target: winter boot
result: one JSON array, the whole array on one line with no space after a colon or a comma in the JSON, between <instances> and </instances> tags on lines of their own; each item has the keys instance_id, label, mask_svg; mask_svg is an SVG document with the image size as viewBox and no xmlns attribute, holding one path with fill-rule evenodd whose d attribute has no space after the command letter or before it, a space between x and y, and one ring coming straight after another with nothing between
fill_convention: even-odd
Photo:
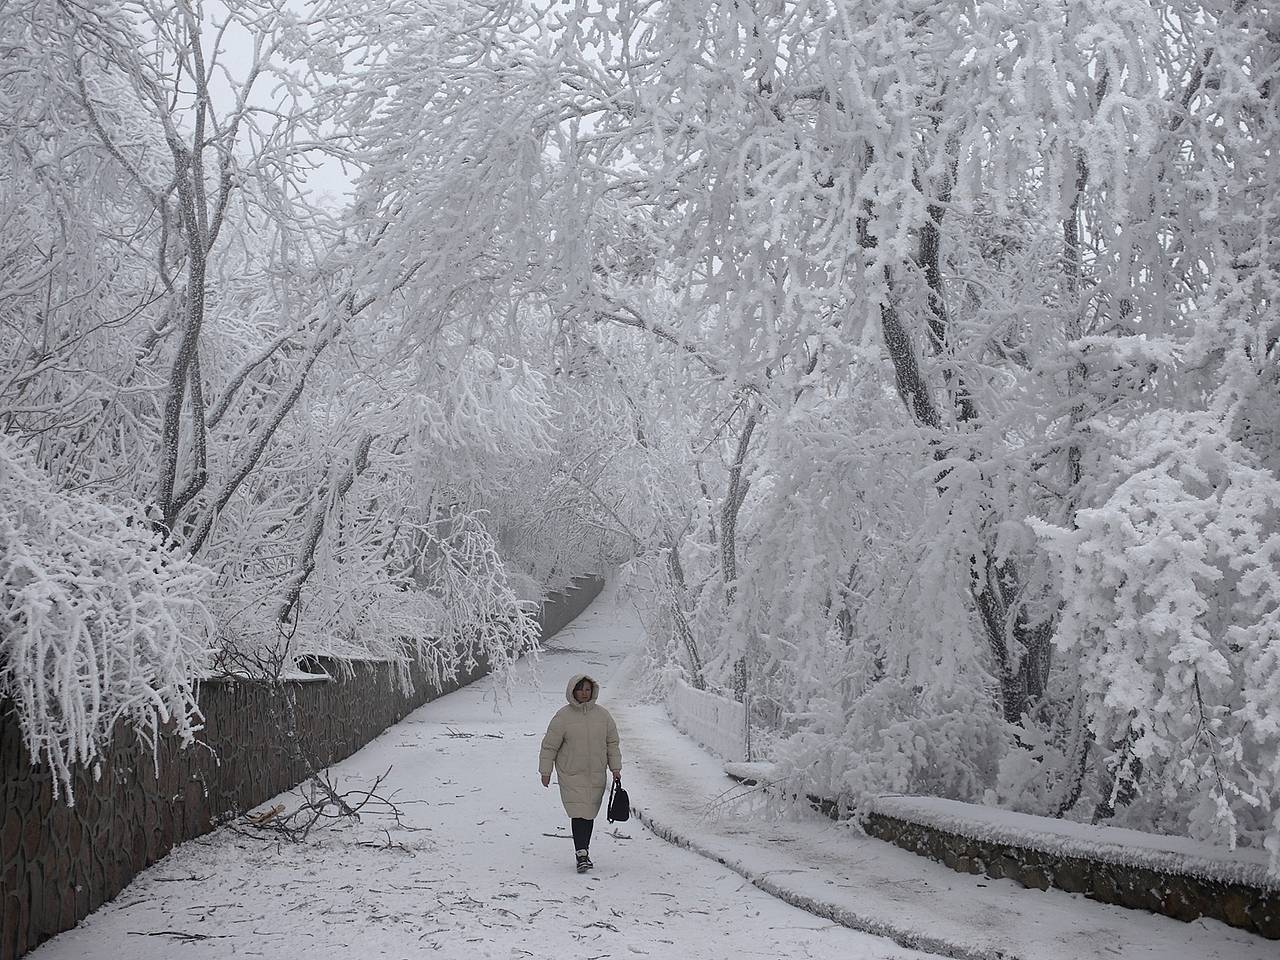
<instances>
[{"instance_id":1,"label":"winter boot","mask_svg":"<svg viewBox=\"0 0 1280 960\"><path fill-rule=\"evenodd\" d=\"M578 850L576 853L576 866L578 874L584 873L593 866L586 850Z\"/></svg>"}]
</instances>

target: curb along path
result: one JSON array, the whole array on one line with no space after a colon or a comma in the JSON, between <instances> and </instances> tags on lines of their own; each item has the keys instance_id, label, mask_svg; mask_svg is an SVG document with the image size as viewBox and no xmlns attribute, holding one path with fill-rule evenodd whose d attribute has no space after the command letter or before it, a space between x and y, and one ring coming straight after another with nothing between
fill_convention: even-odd
<instances>
[{"instance_id":1,"label":"curb along path","mask_svg":"<svg viewBox=\"0 0 1280 960\"><path fill-rule=\"evenodd\" d=\"M723 865L751 882L755 887L797 908L852 929L888 938L903 947L959 960L1018 960L1012 955L996 951L971 949L945 939L889 925L833 903L799 894L784 883L770 878L767 871L762 873L751 865L719 853L633 806L633 812L649 830L662 839Z\"/></svg>"}]
</instances>

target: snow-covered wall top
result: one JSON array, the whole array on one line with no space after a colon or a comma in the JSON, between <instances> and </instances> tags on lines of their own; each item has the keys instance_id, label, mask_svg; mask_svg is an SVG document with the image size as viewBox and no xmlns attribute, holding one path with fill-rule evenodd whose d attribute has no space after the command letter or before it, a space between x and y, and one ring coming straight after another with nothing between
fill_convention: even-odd
<instances>
[{"instance_id":1,"label":"snow-covered wall top","mask_svg":"<svg viewBox=\"0 0 1280 960\"><path fill-rule=\"evenodd\" d=\"M876 799L871 809L876 813L978 840L996 842L1062 856L1118 864L1280 891L1280 875L1269 873L1266 852L1240 849L1232 850L1199 841L1120 828L1070 822L945 799L925 797L887 796Z\"/></svg>"},{"instance_id":2,"label":"snow-covered wall top","mask_svg":"<svg viewBox=\"0 0 1280 960\"><path fill-rule=\"evenodd\" d=\"M731 699L696 689L678 678L672 687L667 700L668 711L679 729L725 760L734 761L744 760L746 756L746 719L744 705Z\"/></svg>"}]
</instances>

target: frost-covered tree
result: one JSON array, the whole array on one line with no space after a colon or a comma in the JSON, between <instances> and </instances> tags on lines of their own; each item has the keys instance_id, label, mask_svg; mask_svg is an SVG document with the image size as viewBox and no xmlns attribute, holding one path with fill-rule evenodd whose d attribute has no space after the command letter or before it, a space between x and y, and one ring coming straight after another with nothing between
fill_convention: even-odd
<instances>
[{"instance_id":1,"label":"frost-covered tree","mask_svg":"<svg viewBox=\"0 0 1280 960\"><path fill-rule=\"evenodd\" d=\"M686 486L632 534L650 577L659 570L679 669L752 699L754 721L773 736L795 738L795 776L853 799L886 788L1000 799L1040 813L1109 816L1129 798L1129 823L1256 842L1276 829L1264 815L1274 790L1265 681L1242 703L1181 678L1160 707L1249 747L1232 752L1203 732L1159 733L1100 657L1122 639L1161 690L1143 638L1100 621L1130 622L1086 547L1100 516L1130 515L1152 490L1127 484L1132 469L1179 476L1195 445L1155 460L1157 423L1218 436L1215 480L1167 485L1161 513L1197 517L1187 537L1212 541L1220 511L1201 502L1239 488L1256 548L1215 554L1210 566L1259 590L1224 606L1218 579L1175 566L1182 618L1203 606L1259 645L1238 664L1275 656L1269 593L1276 334L1270 244L1275 53L1265 16L1242 7L892 3L804 4L676 2L561 5L540 14L502 3L470 5L432 23L430 53L385 66L382 101L362 103L400 189L378 189L393 250L427 249L412 286L431 318L446 310L548 321L612 360L593 371L602 392L616 371L648 444L618 426L615 443ZM1160 522L1127 528L1135 548L1162 538ZM645 387L644 377L697 399L675 406ZM616 362L620 348L646 358L647 366Z\"/></svg>"},{"instance_id":2,"label":"frost-covered tree","mask_svg":"<svg viewBox=\"0 0 1280 960\"><path fill-rule=\"evenodd\" d=\"M363 649L448 662L471 655L466 622L498 623L518 598L588 567L624 560L650 593L662 670L746 699L760 749L785 739L795 786L858 801L881 790L921 791L1253 844L1276 841L1276 430L1276 42L1265 12L1226 4L995 3L564 2L545 7L495 0L429 5L332 0L301 14L235 5L228 28L256 35L256 69L280 82L268 107L250 73L210 84L221 22L195 8L136 7L109 22L98 7L29 4L5 41L42 82L9 128L1 253L16 280L0 296L25 318L5 355L0 422L62 491L80 486L113 503L142 503L169 546L214 571L221 650ZM342 161L355 183L349 205L333 213L314 208L297 178L320 155ZM458 627L454 639L426 650L401 645L408 624L434 616ZM67 377L71 357L94 377Z\"/></svg>"},{"instance_id":3,"label":"frost-covered tree","mask_svg":"<svg viewBox=\"0 0 1280 960\"><path fill-rule=\"evenodd\" d=\"M316 653L423 661L433 676L447 677L482 656L499 669L530 648L536 636L528 601L595 563L601 550L538 567L529 548L540 511L529 502L495 520L522 469L547 469L562 406L544 368L485 345L457 315L420 326L407 287L413 264L393 266L368 207L344 211L318 207L304 188L309 158L343 153L351 143L335 131L345 92L321 76L326 23L263 5L31 4L7 7L0 33L7 65L0 180L0 251L7 279L0 287L0 418L8 465L41 483L12 508L4 556L48 568L49 590L65 590L44 630L31 617L32 575L15 567L6 605L2 694L28 733L33 758L53 764L64 781L75 763L89 762L117 719L149 734L168 716L192 733L191 687L214 668L278 678L300 654ZM159 664L123 674L107 662L95 677L93 651L129 652L138 642ZM94 519L94 538L54 561L77 517ZM375 61L399 39L372 30L355 38ZM228 51L232 34L253 53L247 64ZM51 529L33 538L33 517L47 508ZM101 570L80 555L91 546L111 562ZM368 151L360 159L375 177L378 158ZM94 606L115 605L118 616L94 615Z\"/></svg>"},{"instance_id":4,"label":"frost-covered tree","mask_svg":"<svg viewBox=\"0 0 1280 960\"><path fill-rule=\"evenodd\" d=\"M48 767L55 788L73 802L73 773L78 765L95 767L119 723L153 744L164 725L189 744L200 724L194 689L206 661L212 626L204 603L210 571L167 553L138 510L113 509L83 492L63 489L8 437L0 434L0 698L14 705L25 745L33 760Z\"/></svg>"}]
</instances>

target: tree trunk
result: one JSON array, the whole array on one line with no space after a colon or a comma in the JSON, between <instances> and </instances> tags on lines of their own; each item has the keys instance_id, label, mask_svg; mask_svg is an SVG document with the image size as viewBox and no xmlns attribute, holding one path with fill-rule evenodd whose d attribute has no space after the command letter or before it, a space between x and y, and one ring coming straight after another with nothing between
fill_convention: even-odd
<instances>
[{"instance_id":1,"label":"tree trunk","mask_svg":"<svg viewBox=\"0 0 1280 960\"><path fill-rule=\"evenodd\" d=\"M753 434L758 422L760 403L754 400L736 447L734 459L729 468L729 480L721 511L721 534L720 538L722 575L726 588L726 604L731 607L736 591L736 528L738 513L748 490L749 482L743 480L743 469Z\"/></svg>"},{"instance_id":2,"label":"tree trunk","mask_svg":"<svg viewBox=\"0 0 1280 960\"><path fill-rule=\"evenodd\" d=\"M734 460L730 466L729 481L721 511L721 536L720 540L722 577L725 584L726 607L732 608L736 593L736 528L738 514L750 484L742 478L743 468L751 440L758 421L760 407L758 401L752 406L736 447ZM746 702L748 674L747 658L744 654L734 662L734 698L741 702Z\"/></svg>"},{"instance_id":3,"label":"tree trunk","mask_svg":"<svg viewBox=\"0 0 1280 960\"><path fill-rule=\"evenodd\" d=\"M704 669L701 656L696 644L691 626L685 612L685 600L687 589L683 568L679 555L679 548L673 536L669 530L666 535L665 549L667 556L668 573L673 595L671 603L676 629L690 661L691 675L694 687L699 690L705 690L706 684Z\"/></svg>"},{"instance_id":4,"label":"tree trunk","mask_svg":"<svg viewBox=\"0 0 1280 960\"><path fill-rule=\"evenodd\" d=\"M1002 714L1009 723L1019 723L1030 705L1039 702L1044 693L1048 667L1048 642L1052 625L1029 623L1022 597L1023 579L1015 561L996 562L988 543L986 567L971 574L970 589L992 657L1000 689ZM895 303L895 279L889 267L885 268L886 297L880 308L884 342L895 370L895 385L902 402L917 423L941 434L943 422ZM948 340L941 274L937 264L940 252L936 237L927 244L923 253L934 260L932 275L926 266L925 274L934 278L929 292L931 336L944 345ZM975 419L979 412L966 389L957 394L959 420ZM878 243L865 228L869 218L859 220L858 235L864 248L873 249ZM948 453L939 436L933 443L933 456L936 461L944 460ZM932 228L939 229L943 207L933 208L930 218Z\"/></svg>"}]
</instances>

